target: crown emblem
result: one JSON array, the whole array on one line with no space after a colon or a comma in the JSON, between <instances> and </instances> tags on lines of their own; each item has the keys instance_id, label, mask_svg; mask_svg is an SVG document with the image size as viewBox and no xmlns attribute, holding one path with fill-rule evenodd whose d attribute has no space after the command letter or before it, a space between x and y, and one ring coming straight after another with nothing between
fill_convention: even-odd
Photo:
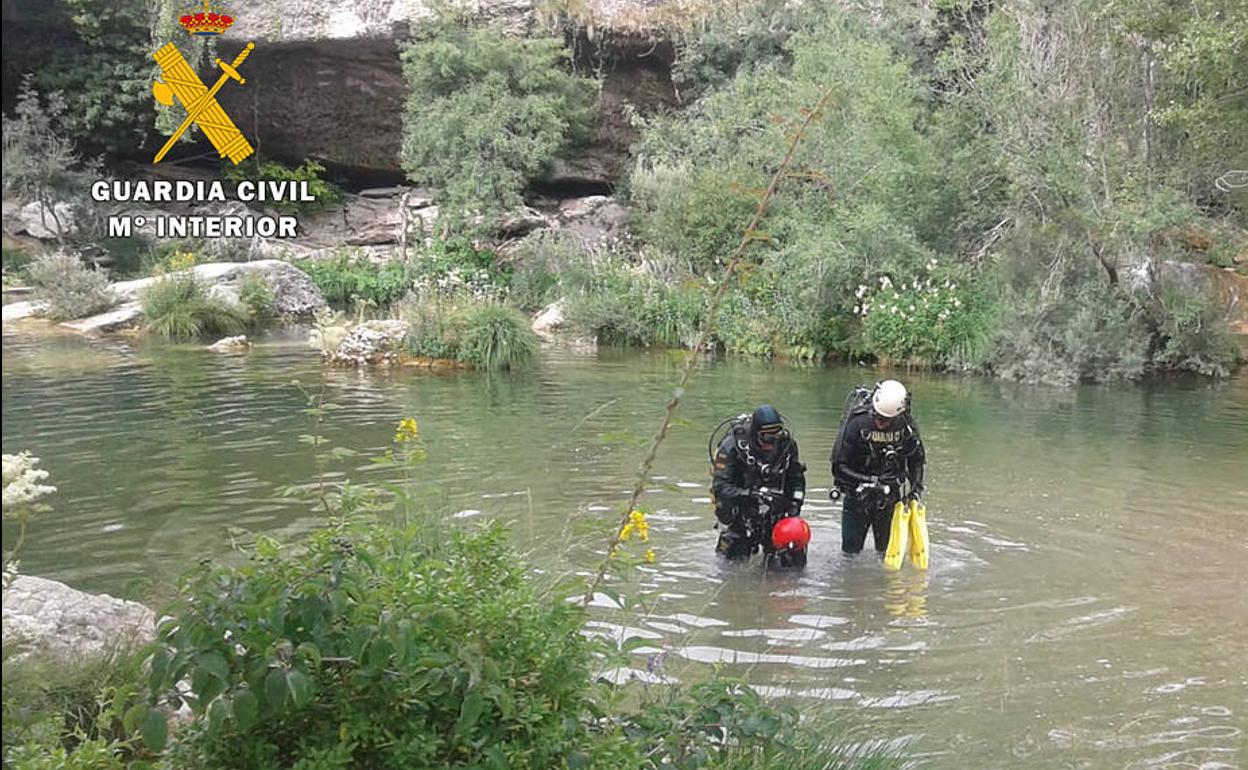
<instances>
[{"instance_id":1,"label":"crown emblem","mask_svg":"<svg viewBox=\"0 0 1248 770\"><path fill-rule=\"evenodd\" d=\"M187 14L180 17L179 23L190 35L205 36L215 36L223 34L234 22L233 17L211 11L209 0L204 0L203 11L192 14Z\"/></svg>"}]
</instances>

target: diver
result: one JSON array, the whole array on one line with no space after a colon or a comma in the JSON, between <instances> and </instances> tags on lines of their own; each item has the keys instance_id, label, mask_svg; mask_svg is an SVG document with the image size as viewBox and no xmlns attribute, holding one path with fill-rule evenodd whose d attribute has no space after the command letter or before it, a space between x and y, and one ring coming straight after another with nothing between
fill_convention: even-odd
<instances>
[{"instance_id":1,"label":"diver","mask_svg":"<svg viewBox=\"0 0 1248 770\"><path fill-rule=\"evenodd\" d=\"M831 497L843 496L842 527L842 550L850 555L863 550L868 529L872 530L875 549L883 555L888 546L894 508L899 501L918 502L924 490L925 451L917 425L910 411L910 396L901 382L890 379L877 383L874 389L858 388L851 394L830 461L835 487Z\"/></svg>"},{"instance_id":2,"label":"diver","mask_svg":"<svg viewBox=\"0 0 1248 770\"><path fill-rule=\"evenodd\" d=\"M805 467L800 461L797 443L788 430L780 413L771 405L761 405L751 414L724 421L731 425L712 455L712 499L720 533L715 550L729 559L747 559L761 547L769 558L778 552L780 566L804 567L810 528L799 518L805 495ZM718 429L711 435L713 447Z\"/></svg>"}]
</instances>

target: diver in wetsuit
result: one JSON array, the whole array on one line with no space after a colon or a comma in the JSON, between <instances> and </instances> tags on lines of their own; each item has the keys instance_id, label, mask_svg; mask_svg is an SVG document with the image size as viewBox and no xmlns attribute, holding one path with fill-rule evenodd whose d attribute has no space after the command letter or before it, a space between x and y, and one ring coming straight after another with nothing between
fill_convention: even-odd
<instances>
[{"instance_id":1,"label":"diver in wetsuit","mask_svg":"<svg viewBox=\"0 0 1248 770\"><path fill-rule=\"evenodd\" d=\"M871 395L871 407L848 416L830 460L835 484L843 496L842 529L842 550L847 553L858 553L863 549L868 529L872 530L875 549L881 553L887 549L894 504L901 499L918 499L924 489L925 452L915 420L909 411L909 395L903 385L895 380L885 380L877 385Z\"/></svg>"},{"instance_id":2,"label":"diver in wetsuit","mask_svg":"<svg viewBox=\"0 0 1248 770\"><path fill-rule=\"evenodd\" d=\"M740 420L721 442L713 458L712 497L720 530L716 551L731 559L749 558L761 545L769 555L772 549L772 527L778 519L800 516L805 493L805 467L800 463L797 443L785 428L781 415L771 405L761 405L746 419Z\"/></svg>"}]
</instances>

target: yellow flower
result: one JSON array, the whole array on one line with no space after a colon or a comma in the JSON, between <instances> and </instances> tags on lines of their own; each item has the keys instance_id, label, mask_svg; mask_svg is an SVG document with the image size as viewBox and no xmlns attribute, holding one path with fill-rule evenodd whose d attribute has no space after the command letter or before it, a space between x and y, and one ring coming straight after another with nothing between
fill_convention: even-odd
<instances>
[{"instance_id":1,"label":"yellow flower","mask_svg":"<svg viewBox=\"0 0 1248 770\"><path fill-rule=\"evenodd\" d=\"M652 564L656 562L657 558L655 552L652 548L646 550L644 557L646 562Z\"/></svg>"},{"instance_id":2,"label":"yellow flower","mask_svg":"<svg viewBox=\"0 0 1248 770\"><path fill-rule=\"evenodd\" d=\"M169 259L169 265L171 270L176 271L184 270L193 267L197 262L195 254L189 251L181 251L172 255Z\"/></svg>"},{"instance_id":3,"label":"yellow flower","mask_svg":"<svg viewBox=\"0 0 1248 770\"><path fill-rule=\"evenodd\" d=\"M419 429L415 418L404 418L399 423L394 439L394 443L405 443L411 441L415 441L419 439Z\"/></svg>"},{"instance_id":4,"label":"yellow flower","mask_svg":"<svg viewBox=\"0 0 1248 770\"><path fill-rule=\"evenodd\" d=\"M629 523L624 526L620 531L617 538L618 542L626 542L630 539L634 529L635 524Z\"/></svg>"},{"instance_id":5,"label":"yellow flower","mask_svg":"<svg viewBox=\"0 0 1248 770\"><path fill-rule=\"evenodd\" d=\"M632 523L640 526L646 524L646 516L641 510L635 510L630 513L630 520Z\"/></svg>"}]
</instances>

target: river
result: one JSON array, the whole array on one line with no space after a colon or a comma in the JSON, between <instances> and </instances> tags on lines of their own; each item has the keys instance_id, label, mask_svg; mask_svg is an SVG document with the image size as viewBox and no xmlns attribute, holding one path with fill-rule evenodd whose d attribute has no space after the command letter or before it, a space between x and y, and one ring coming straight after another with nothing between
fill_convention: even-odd
<instances>
[{"instance_id":1,"label":"river","mask_svg":"<svg viewBox=\"0 0 1248 770\"><path fill-rule=\"evenodd\" d=\"M906 374L929 453L930 571L888 574L871 554L848 559L839 553L839 509L827 500L829 454L845 392L881 373L854 367L786 367L742 360L701 364L645 494L657 564L640 568L624 591L642 604L620 612L603 596L590 621L595 632L647 639L636 659L637 676L706 677L717 664L805 710L831 710L856 737L906 745L922 768L1235 768L1248 763L1248 377L1217 383L1189 378L1137 386L1049 389L964 377ZM243 530L293 537L324 521L304 504L275 492L314 477L313 457L296 436L310 432L296 378L340 405L323 427L331 441L363 453L331 473L365 477L404 416L418 417L429 456L419 472L424 493L464 526L492 518L510 522L518 546L537 570L588 570L598 556L676 375L678 359L665 352L546 352L537 366L521 374L326 371L312 351L289 335L274 334L245 354L218 355L194 347L5 332L3 352L3 450L31 450L52 474L54 510L34 525L22 556L23 572L64 580L79 588L141 598L167 595L177 573L203 557L225 555ZM706 435L721 418L769 400L785 413L800 444L814 493L806 511L814 532L810 564L799 577L723 565L713 557Z\"/></svg>"}]
</instances>

